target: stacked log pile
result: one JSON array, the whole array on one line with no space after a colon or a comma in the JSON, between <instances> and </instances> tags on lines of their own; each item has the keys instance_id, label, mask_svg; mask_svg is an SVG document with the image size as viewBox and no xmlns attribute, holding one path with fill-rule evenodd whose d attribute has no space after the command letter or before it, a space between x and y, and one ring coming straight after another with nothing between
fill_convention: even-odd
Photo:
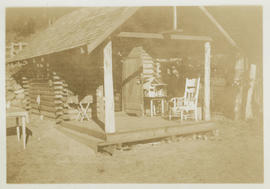
<instances>
[{"instance_id":1,"label":"stacked log pile","mask_svg":"<svg viewBox=\"0 0 270 189\"><path fill-rule=\"evenodd\" d=\"M52 80L52 84L54 91L55 109L56 123L60 123L62 120L64 106L63 97L64 85L63 87L64 82L60 78L54 71L53 73Z\"/></svg>"},{"instance_id":2,"label":"stacked log pile","mask_svg":"<svg viewBox=\"0 0 270 189\"><path fill-rule=\"evenodd\" d=\"M65 81L63 84L63 102L64 100L63 107L63 117L62 117L64 121L66 121L70 120L69 114L68 109L69 111L69 105L68 107L67 99L69 95L68 85Z\"/></svg>"},{"instance_id":3,"label":"stacked log pile","mask_svg":"<svg viewBox=\"0 0 270 189\"><path fill-rule=\"evenodd\" d=\"M151 78L160 78L161 76L161 72L160 63L154 61L154 60L141 46L140 53L142 54L140 54L142 62L143 68L143 77L145 80Z\"/></svg>"}]
</instances>

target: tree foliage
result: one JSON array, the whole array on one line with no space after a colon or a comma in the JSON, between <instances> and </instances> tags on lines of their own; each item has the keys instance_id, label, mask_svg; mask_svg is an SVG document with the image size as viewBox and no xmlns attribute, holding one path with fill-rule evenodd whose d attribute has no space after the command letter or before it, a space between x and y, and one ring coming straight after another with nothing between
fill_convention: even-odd
<instances>
[{"instance_id":1,"label":"tree foliage","mask_svg":"<svg viewBox=\"0 0 270 189\"><path fill-rule=\"evenodd\" d=\"M25 20L23 17L19 17L16 21L12 29L15 33L17 33L18 36L25 37L35 32L36 28L36 23L34 19L32 18L31 17Z\"/></svg>"}]
</instances>

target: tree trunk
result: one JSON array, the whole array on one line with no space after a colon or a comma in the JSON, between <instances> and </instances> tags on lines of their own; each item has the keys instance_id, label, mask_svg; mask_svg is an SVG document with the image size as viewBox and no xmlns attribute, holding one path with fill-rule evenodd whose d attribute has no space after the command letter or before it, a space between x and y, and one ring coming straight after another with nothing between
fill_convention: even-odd
<instances>
[{"instance_id":1,"label":"tree trunk","mask_svg":"<svg viewBox=\"0 0 270 189\"><path fill-rule=\"evenodd\" d=\"M240 56L242 57L238 57L238 58L235 65L235 70L234 85L236 88L235 106L234 107L234 119L236 120L240 120L242 116L241 117L242 113L243 97L244 86L243 85L244 67L244 57Z\"/></svg>"},{"instance_id":2,"label":"tree trunk","mask_svg":"<svg viewBox=\"0 0 270 189\"><path fill-rule=\"evenodd\" d=\"M254 118L253 117L252 105L253 93L255 84L256 74L256 65L252 64L250 66L250 73L249 77L250 81L250 85L248 91L247 98L246 109L245 116L246 120Z\"/></svg>"}]
</instances>

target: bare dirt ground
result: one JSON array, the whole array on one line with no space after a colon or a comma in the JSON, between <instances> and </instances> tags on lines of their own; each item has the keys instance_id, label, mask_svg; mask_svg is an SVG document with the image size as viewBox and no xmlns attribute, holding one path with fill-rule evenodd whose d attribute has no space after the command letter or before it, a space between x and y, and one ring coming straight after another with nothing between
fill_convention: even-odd
<instances>
[{"instance_id":1,"label":"bare dirt ground","mask_svg":"<svg viewBox=\"0 0 270 189\"><path fill-rule=\"evenodd\" d=\"M133 146L131 150L127 151L116 150L112 156L101 154L95 155L91 149L67 137L55 129L51 121L41 121L35 118L29 126L28 133L32 132L32 136L29 137L27 148L23 150L22 141L18 143L15 133L14 126L15 122L12 120L7 120L7 183L263 183L263 130L261 125L255 122L251 122L245 123L241 122L223 121L218 122L219 128L219 136L205 140L193 140L193 136L180 138L181 140L168 143L163 142L155 144L143 144Z\"/></svg>"}]
</instances>

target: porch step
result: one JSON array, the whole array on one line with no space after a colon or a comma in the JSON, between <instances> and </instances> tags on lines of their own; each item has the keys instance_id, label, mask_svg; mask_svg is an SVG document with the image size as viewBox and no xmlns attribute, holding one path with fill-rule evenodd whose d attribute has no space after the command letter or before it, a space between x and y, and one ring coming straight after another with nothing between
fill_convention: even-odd
<instances>
[{"instance_id":1,"label":"porch step","mask_svg":"<svg viewBox=\"0 0 270 189\"><path fill-rule=\"evenodd\" d=\"M97 152L98 148L98 143L104 142L105 141L98 138L75 131L71 129L66 128L60 125L58 125L54 127L62 133L78 142L89 147L95 151L93 152Z\"/></svg>"},{"instance_id":2,"label":"porch step","mask_svg":"<svg viewBox=\"0 0 270 189\"><path fill-rule=\"evenodd\" d=\"M89 136L94 137L103 141L106 140L106 135L104 131L100 128L99 127L94 121L82 122L81 123L77 121L64 121L59 125L64 128L75 132L81 134Z\"/></svg>"}]
</instances>

